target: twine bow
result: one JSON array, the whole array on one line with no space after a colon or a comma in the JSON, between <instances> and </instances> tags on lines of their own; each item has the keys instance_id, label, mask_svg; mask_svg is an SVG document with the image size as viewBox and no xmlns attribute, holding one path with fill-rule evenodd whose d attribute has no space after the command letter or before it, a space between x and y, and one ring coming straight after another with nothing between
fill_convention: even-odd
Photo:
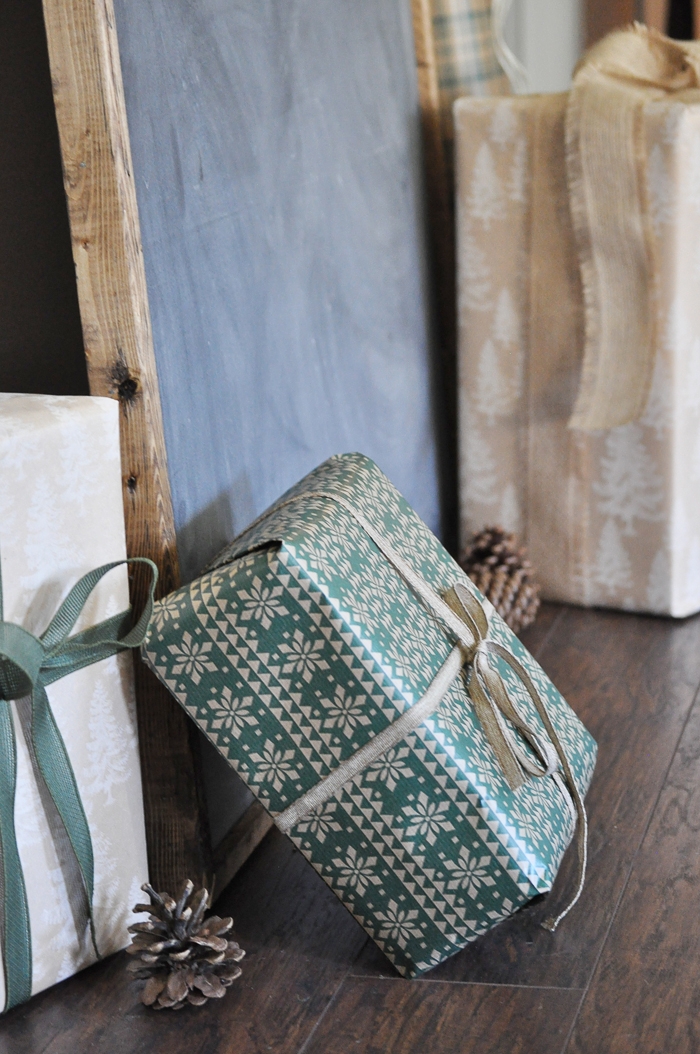
<instances>
[{"instance_id":1,"label":"twine bow","mask_svg":"<svg viewBox=\"0 0 700 1054\"><path fill-rule=\"evenodd\" d=\"M457 583L445 596L445 600L471 630L475 641L465 652L467 665L472 667L467 687L477 715L510 787L515 790L530 778L552 777L570 805L576 825L578 868L576 888L566 907L555 917L548 917L543 923L544 928L553 931L579 900L584 885L587 860L587 818L585 806L557 732L552 723L544 701L522 664L504 647L488 638L488 620L485 610L474 595L461 583ZM526 690L545 728L550 741L545 740L529 726L509 696L500 674L489 662L489 655L497 656L506 662L515 673ZM504 718L508 719L530 744L540 763L524 750Z\"/></svg>"},{"instance_id":2,"label":"twine bow","mask_svg":"<svg viewBox=\"0 0 700 1054\"><path fill-rule=\"evenodd\" d=\"M465 665L471 670L467 688L476 713L496 756L509 787L516 790L531 777L538 778L553 775L559 767L559 758L556 748L532 730L511 700L500 675L490 664L489 655L499 656L512 668L525 688L539 713L544 709L540 695L523 666L504 647L488 638L489 624L483 607L472 593L461 583L457 583L443 598L466 625L473 636L473 644L464 646ZM539 761L523 748L504 718L508 719L529 743Z\"/></svg>"},{"instance_id":3,"label":"twine bow","mask_svg":"<svg viewBox=\"0 0 700 1054\"><path fill-rule=\"evenodd\" d=\"M91 836L70 759L49 703L46 686L104 658L141 644L150 620L158 571L151 559L133 558L109 563L86 574L73 587L42 635L37 637L21 627L3 620L2 584L0 579L0 926L6 994L5 1010L30 998L32 985L32 960L29 912L23 871L17 845L14 816L17 770L17 747L10 701L16 699L42 798L47 802L57 829L51 831L66 853L79 881L69 893L79 906L73 910L80 940L88 926L94 950L98 957L92 906L94 890L94 862ZM108 571L124 564L147 564L152 573L147 602L137 623L133 627L130 608L81 632L69 636L91 592Z\"/></svg>"},{"instance_id":4,"label":"twine bow","mask_svg":"<svg viewBox=\"0 0 700 1054\"><path fill-rule=\"evenodd\" d=\"M524 667L506 648L489 638L489 620L483 605L462 582L458 582L441 597L410 565L382 534L349 502L333 492L311 491L293 496L268 510L246 529L246 534L273 513L288 505L311 498L328 499L344 508L362 528L422 603L457 643L435 677L424 696L275 818L275 825L286 833L307 814L317 809L350 781L419 726L437 710L454 679L464 670L467 682L467 690L486 736L493 749L508 785L514 791L529 779L551 777L560 789L576 823L578 869L576 891L558 917L544 920L543 927L553 931L578 901L584 885L587 857L587 818L584 804L565 752L542 697ZM502 678L491 662L490 655L504 660L520 680L544 725L549 742L532 729L508 694ZM533 748L534 758L521 744L505 720L510 722Z\"/></svg>"}]
</instances>

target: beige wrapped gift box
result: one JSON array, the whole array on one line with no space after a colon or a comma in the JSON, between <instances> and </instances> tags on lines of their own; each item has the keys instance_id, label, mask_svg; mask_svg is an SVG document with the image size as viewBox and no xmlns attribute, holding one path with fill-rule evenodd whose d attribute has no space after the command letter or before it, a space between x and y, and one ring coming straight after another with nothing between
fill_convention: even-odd
<instances>
[{"instance_id":1,"label":"beige wrapped gift box","mask_svg":"<svg viewBox=\"0 0 700 1054\"><path fill-rule=\"evenodd\" d=\"M5 619L38 634L43 631L76 580L91 569L126 556L120 468L118 403L105 398L4 395L0 395L0 548ZM67 748L90 829L95 861L94 911L98 949L103 956L127 946L129 915L148 873L133 687L133 657L127 651L57 680L47 688L50 704ZM15 820L18 846L28 896L32 952L32 994L40 991L94 962L95 955L88 933L78 938L63 869L40 797L16 705L12 703L18 751ZM84 629L129 607L127 568L117 568L101 580L89 598L75 629ZM0 1008L5 1002L4 983L0 969Z\"/></svg>"},{"instance_id":2,"label":"beige wrapped gift box","mask_svg":"<svg viewBox=\"0 0 700 1054\"><path fill-rule=\"evenodd\" d=\"M566 94L502 99L462 99L454 106L457 144L461 542L485 524L498 523L517 532L528 547L546 598L586 605L610 606L682 617L700 609L700 177L700 103L649 101L643 108L650 221L659 275L657 297L658 344L650 395L643 416L629 424L593 432L568 428L578 389L584 341L582 289L568 199L565 157Z\"/></svg>"}]
</instances>

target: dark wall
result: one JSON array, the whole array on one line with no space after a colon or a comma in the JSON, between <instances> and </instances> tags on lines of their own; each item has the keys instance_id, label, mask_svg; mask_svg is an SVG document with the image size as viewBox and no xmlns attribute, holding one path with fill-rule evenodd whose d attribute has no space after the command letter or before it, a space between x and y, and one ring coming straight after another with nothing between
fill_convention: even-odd
<instances>
[{"instance_id":1,"label":"dark wall","mask_svg":"<svg viewBox=\"0 0 700 1054\"><path fill-rule=\"evenodd\" d=\"M693 0L670 0L667 31L669 36L676 39L685 40L694 39L694 5Z\"/></svg>"},{"instance_id":2,"label":"dark wall","mask_svg":"<svg viewBox=\"0 0 700 1054\"><path fill-rule=\"evenodd\" d=\"M53 105L41 0L2 0L0 7L0 391L87 394L88 388L55 116Z\"/></svg>"}]
</instances>

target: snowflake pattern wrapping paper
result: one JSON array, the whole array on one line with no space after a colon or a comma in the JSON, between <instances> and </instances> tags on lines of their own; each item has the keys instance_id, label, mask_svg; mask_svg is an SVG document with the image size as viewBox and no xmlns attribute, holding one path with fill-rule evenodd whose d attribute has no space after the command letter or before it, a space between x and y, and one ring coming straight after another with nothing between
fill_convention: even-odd
<instances>
[{"instance_id":1,"label":"snowflake pattern wrapping paper","mask_svg":"<svg viewBox=\"0 0 700 1054\"><path fill-rule=\"evenodd\" d=\"M497 521L525 542L546 598L587 605L604 606L683 617L700 610L700 298L696 295L700 271L700 103L648 101L644 106L647 186L658 273L657 308L658 341L654 376L646 409L639 421L591 433L567 427L577 394L584 344L583 299L568 198L565 153L566 94L491 100L460 99L455 108L458 216L460 467L460 540L464 546L472 532ZM537 279L545 268L560 275L556 292Z\"/></svg>"},{"instance_id":2,"label":"snowflake pattern wrapping paper","mask_svg":"<svg viewBox=\"0 0 700 1054\"><path fill-rule=\"evenodd\" d=\"M82 575L107 562L126 558L119 439L118 403L107 398L1 395L0 404L0 551L5 619L41 634L70 589ZM131 909L148 874L133 687L133 657L123 652L72 674L47 687L50 704L67 749L91 832L95 863L94 909L97 944L102 956L127 946ZM91 964L96 958L88 932L78 939L65 872L45 812L19 716L22 707L12 702L17 741L18 771L15 819L18 846L27 889L31 930L33 995ZM111 572L92 593L76 626L78 631L125 610L129 604L126 567ZM0 1007L5 1003L4 981L0 970Z\"/></svg>"},{"instance_id":3,"label":"snowflake pattern wrapping paper","mask_svg":"<svg viewBox=\"0 0 700 1054\"><path fill-rule=\"evenodd\" d=\"M236 540L201 578L158 603L143 651L146 661L275 818L408 710L425 694L453 644L347 509L317 492L339 496L366 520L441 595L457 581L469 585L466 576L375 465L359 454L331 458L288 492L270 512ZM288 830L295 844L402 973L414 977L445 959L537 894L549 890L574 829L569 800L553 778L536 779L511 792L475 716L462 678L458 675L435 713ZM519 659L545 699L582 794L587 789L595 761L595 743L543 672L487 603L492 635ZM522 685L505 663L500 674L535 728L543 727Z\"/></svg>"}]
</instances>

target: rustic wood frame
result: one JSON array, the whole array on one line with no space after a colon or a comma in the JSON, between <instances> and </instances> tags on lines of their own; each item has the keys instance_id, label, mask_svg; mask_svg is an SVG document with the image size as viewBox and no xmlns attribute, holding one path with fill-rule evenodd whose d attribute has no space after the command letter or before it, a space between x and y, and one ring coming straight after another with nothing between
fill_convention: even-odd
<instances>
[{"instance_id":1,"label":"rustic wood frame","mask_svg":"<svg viewBox=\"0 0 700 1054\"><path fill-rule=\"evenodd\" d=\"M441 495L445 520L443 524L444 540L447 549L454 551L458 545L456 500L458 491L457 452L458 447L456 246L452 152L445 147L453 138L451 115L441 113L438 72L433 25L432 0L411 0L424 160L424 173L435 328L439 352L441 400L444 414Z\"/></svg>"},{"instance_id":2,"label":"rustic wood frame","mask_svg":"<svg viewBox=\"0 0 700 1054\"><path fill-rule=\"evenodd\" d=\"M44 15L90 389L92 394L120 400L121 446L127 549L130 556L149 556L160 569L159 593L163 596L179 585L180 578L161 409L113 4L112 0L43 0ZM136 684L150 876L159 889L174 889L186 875L222 890L267 832L273 821L257 801L212 853L194 739L196 734L184 712L141 662L136 661ZM419 90L425 144L428 202L440 287L448 292L455 282L449 271L449 212L440 119L430 0L411 0L417 55ZM144 581L134 575L131 600L137 607L144 596Z\"/></svg>"},{"instance_id":3,"label":"rustic wood frame","mask_svg":"<svg viewBox=\"0 0 700 1054\"><path fill-rule=\"evenodd\" d=\"M155 365L138 216L113 11L111 0L44 0L44 15L90 389L91 394L119 399L124 504L128 555L150 557L160 569L159 594L169 593L180 581L158 385ZM210 852L192 737L186 715L139 661L135 663L142 770L151 880L164 889L173 889L188 873L195 881L210 877ZM143 598L144 580L134 575L131 591L135 607Z\"/></svg>"}]
</instances>

